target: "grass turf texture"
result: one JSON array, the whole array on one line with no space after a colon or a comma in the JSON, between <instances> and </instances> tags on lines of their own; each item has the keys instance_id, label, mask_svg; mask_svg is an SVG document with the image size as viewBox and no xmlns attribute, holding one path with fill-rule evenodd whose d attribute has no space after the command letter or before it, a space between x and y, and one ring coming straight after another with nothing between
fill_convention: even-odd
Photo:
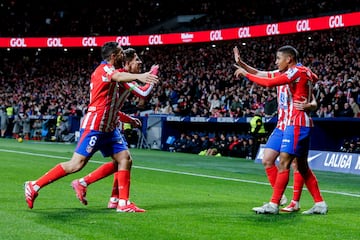
<instances>
[{"instance_id":1,"label":"grass turf texture","mask_svg":"<svg viewBox=\"0 0 360 240\"><path fill-rule=\"evenodd\" d=\"M0 139L0 174L1 178L0 199L0 239L123 239L268 239L358 239L360 184L360 176L317 171L316 174L325 199L329 206L329 215L315 215L307 216L300 213L281 213L277 215L257 215L251 211L252 207L261 205L269 200L272 191L268 184L262 165L256 164L249 160L223 157L208 157L186 154L147 150L131 149L134 160L131 185L131 198L138 206L146 209L147 213L117 213L106 208L112 185L112 176L91 185L88 189L88 206L81 205L69 184L72 180L86 175L107 160L97 153L82 171L59 180L41 190L32 210L28 209L24 199L23 183L27 180L34 180L58 163L69 159L76 145L53 144L28 141L21 143L8 139ZM308 192L304 190L301 201L301 210L306 210L314 205ZM285 194L291 199L292 190L289 186Z\"/></svg>"}]
</instances>

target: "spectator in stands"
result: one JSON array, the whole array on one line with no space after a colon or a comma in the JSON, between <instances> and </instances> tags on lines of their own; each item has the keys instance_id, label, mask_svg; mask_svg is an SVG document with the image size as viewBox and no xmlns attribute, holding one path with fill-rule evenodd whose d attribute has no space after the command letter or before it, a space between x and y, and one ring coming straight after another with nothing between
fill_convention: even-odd
<instances>
[{"instance_id":1,"label":"spectator in stands","mask_svg":"<svg viewBox=\"0 0 360 240\"><path fill-rule=\"evenodd\" d=\"M241 155L241 146L243 139L240 139L237 135L233 135L232 137L232 141L229 146L229 156L234 157L240 157Z\"/></svg>"},{"instance_id":2,"label":"spectator in stands","mask_svg":"<svg viewBox=\"0 0 360 240\"><path fill-rule=\"evenodd\" d=\"M265 92L265 95L267 98L264 105L264 113L266 117L271 117L276 115L277 113L277 106L278 108L277 99L277 95L275 91L271 91L269 92Z\"/></svg>"},{"instance_id":3,"label":"spectator in stands","mask_svg":"<svg viewBox=\"0 0 360 240\"><path fill-rule=\"evenodd\" d=\"M8 127L9 120L5 110L5 106L1 105L3 106L0 106L0 126L1 134L1 138L5 138L5 134Z\"/></svg>"},{"instance_id":4,"label":"spectator in stands","mask_svg":"<svg viewBox=\"0 0 360 240\"><path fill-rule=\"evenodd\" d=\"M333 117L333 114L332 105L329 104L328 106L319 106L321 107L317 110L316 115L317 113L317 117L322 118L329 118Z\"/></svg>"},{"instance_id":5,"label":"spectator in stands","mask_svg":"<svg viewBox=\"0 0 360 240\"><path fill-rule=\"evenodd\" d=\"M353 97L350 97L349 100L349 104L354 114L353 117L360 117L360 110L359 106L355 101Z\"/></svg>"},{"instance_id":6,"label":"spectator in stands","mask_svg":"<svg viewBox=\"0 0 360 240\"><path fill-rule=\"evenodd\" d=\"M174 114L173 109L170 103L170 101L166 101L166 105L161 108L161 113L164 114L172 115Z\"/></svg>"},{"instance_id":7,"label":"spectator in stands","mask_svg":"<svg viewBox=\"0 0 360 240\"><path fill-rule=\"evenodd\" d=\"M348 102L345 102L343 108L344 109L340 111L339 117L354 117L354 113Z\"/></svg>"},{"instance_id":8,"label":"spectator in stands","mask_svg":"<svg viewBox=\"0 0 360 240\"><path fill-rule=\"evenodd\" d=\"M22 124L22 134L25 140L29 140L30 138L31 125L30 124L30 117L26 111L23 115L22 120L21 118Z\"/></svg>"},{"instance_id":9,"label":"spectator in stands","mask_svg":"<svg viewBox=\"0 0 360 240\"><path fill-rule=\"evenodd\" d=\"M354 153L360 153L360 137L356 138L356 145Z\"/></svg>"},{"instance_id":10,"label":"spectator in stands","mask_svg":"<svg viewBox=\"0 0 360 240\"><path fill-rule=\"evenodd\" d=\"M33 124L32 126L33 132L32 136L31 136L33 140L41 140L42 128L42 124L40 120L38 119L36 119Z\"/></svg>"},{"instance_id":11,"label":"spectator in stands","mask_svg":"<svg viewBox=\"0 0 360 240\"><path fill-rule=\"evenodd\" d=\"M333 112L333 116L336 117L340 117L341 115L341 111L340 107L338 103L336 103L332 106L334 106Z\"/></svg>"},{"instance_id":12,"label":"spectator in stands","mask_svg":"<svg viewBox=\"0 0 360 240\"><path fill-rule=\"evenodd\" d=\"M22 133L22 123L23 125L21 114L19 113L20 114L15 114L15 116L13 122L12 134L13 138L17 139L23 135L19 133Z\"/></svg>"},{"instance_id":13,"label":"spectator in stands","mask_svg":"<svg viewBox=\"0 0 360 240\"><path fill-rule=\"evenodd\" d=\"M174 147L174 151L177 152L187 152L187 137L186 133L181 133L180 137L177 139L175 141L173 145Z\"/></svg>"}]
</instances>

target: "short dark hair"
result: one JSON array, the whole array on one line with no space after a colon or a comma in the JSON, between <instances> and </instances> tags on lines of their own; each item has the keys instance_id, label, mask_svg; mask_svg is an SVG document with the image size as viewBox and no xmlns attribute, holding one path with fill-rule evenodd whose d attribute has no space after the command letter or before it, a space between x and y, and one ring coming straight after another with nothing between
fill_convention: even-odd
<instances>
[{"instance_id":1,"label":"short dark hair","mask_svg":"<svg viewBox=\"0 0 360 240\"><path fill-rule=\"evenodd\" d=\"M289 55L296 61L294 62L297 62L299 57L299 53L293 46L289 45L287 45L280 47L277 51L277 52L281 52Z\"/></svg>"},{"instance_id":2,"label":"short dark hair","mask_svg":"<svg viewBox=\"0 0 360 240\"><path fill-rule=\"evenodd\" d=\"M136 53L136 50L132 48L128 48L124 50L124 61L126 62L130 62L134 57Z\"/></svg>"},{"instance_id":3,"label":"short dark hair","mask_svg":"<svg viewBox=\"0 0 360 240\"><path fill-rule=\"evenodd\" d=\"M111 55L112 54L117 52L119 48L118 47L118 42L107 42L102 46L101 51L101 55L103 60L109 60L109 59Z\"/></svg>"}]
</instances>

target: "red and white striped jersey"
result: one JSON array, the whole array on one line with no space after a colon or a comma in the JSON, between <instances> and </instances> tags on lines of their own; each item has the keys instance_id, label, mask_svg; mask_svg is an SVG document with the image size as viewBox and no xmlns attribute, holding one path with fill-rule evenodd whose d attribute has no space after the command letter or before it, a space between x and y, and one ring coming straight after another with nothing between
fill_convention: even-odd
<instances>
[{"instance_id":1,"label":"red and white striped jersey","mask_svg":"<svg viewBox=\"0 0 360 240\"><path fill-rule=\"evenodd\" d=\"M290 90L288 84L283 84L285 85L276 86L277 92L278 113L278 118L276 128L278 128L283 131L288 121L288 112L289 100ZM273 78L280 75L280 72L276 70L277 71L268 72L268 76L269 78Z\"/></svg>"},{"instance_id":2,"label":"red and white striped jersey","mask_svg":"<svg viewBox=\"0 0 360 240\"><path fill-rule=\"evenodd\" d=\"M279 86L287 84L290 92L288 95L288 113L287 118L286 125L292 125L308 127L312 127L313 123L312 119L306 111L298 110L294 107L294 101L302 101L306 100L309 102L311 101L312 93L312 85L317 79L316 75L308 68L303 66L296 66L289 68L286 72L279 75L271 78L263 78L249 73L245 75L250 80L263 86L271 87L275 86Z\"/></svg>"},{"instance_id":3,"label":"red and white striped jersey","mask_svg":"<svg viewBox=\"0 0 360 240\"><path fill-rule=\"evenodd\" d=\"M139 86L135 81L126 83L124 82L118 82L112 81L113 74L119 71L124 71L123 69L117 70L110 64L106 62L102 62L91 75L90 92L90 101L87 112L80 127L89 130L93 130L105 132L111 132L117 127L119 119L118 114L126 99L131 93L142 98L148 96L154 86L146 84L143 86Z\"/></svg>"}]
</instances>

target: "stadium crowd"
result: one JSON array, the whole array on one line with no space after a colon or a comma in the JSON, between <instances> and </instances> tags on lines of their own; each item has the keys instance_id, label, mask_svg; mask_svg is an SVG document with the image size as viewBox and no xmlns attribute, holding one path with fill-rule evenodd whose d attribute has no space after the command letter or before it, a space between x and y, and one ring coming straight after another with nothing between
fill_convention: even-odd
<instances>
[{"instance_id":1,"label":"stadium crowd","mask_svg":"<svg viewBox=\"0 0 360 240\"><path fill-rule=\"evenodd\" d=\"M324 118L339 117L360 117L359 105L360 101L360 27L351 27L316 32L211 43L145 47L136 50L147 65L143 65L143 71L148 70L151 64L160 63L160 74L161 82L154 90L150 98L144 103L134 96L128 99L124 107L124 112L136 114L147 110L147 114L170 114L180 116L226 117L252 117L257 109L264 116L276 116L277 106L275 89L259 87L245 79L235 79L234 74L232 48L238 45L242 58L249 64L264 70L275 70L275 50L286 43L295 46L302 55L301 60L303 64L310 67L319 77L319 81L315 86L315 95L319 108L311 114L316 117ZM69 49L66 53L61 49L13 49L9 51L2 49L0 63L0 111L2 122L2 136L7 135L19 134L25 120L24 115L33 119L43 116L77 116L81 118L87 107L90 74L101 59L96 51L91 52L87 49ZM8 19L9 24L0 25L1 36L33 36L97 34L138 33L156 22L161 22L170 17L173 12L164 10L162 6L170 4L165 1L149 1L145 0L131 1L115 9L98 8L96 4L79 1L74 5L74 9L79 8L76 16L65 5L58 1L53 1L52 11L43 6L38 9L39 13L36 18L30 13L34 5L29 3L21 4L15 0L0 4L0 13ZM192 23L194 29L199 26L209 28L233 24L244 24L257 22L286 20L288 15L316 16L330 12L334 5L341 12L354 11L360 7L359 1L304 1L290 6L290 1L260 1L264 7L256 7L252 2L239 6L235 3L226 1L220 6L211 1L198 1L199 6L188 8L186 4L176 4L176 14L207 13L206 17ZM79 19L90 14L93 16L85 23ZM13 120L20 119L16 130ZM137 4L142 4L141 8L137 9ZM274 8L283 10L272 12Z\"/></svg>"},{"instance_id":2,"label":"stadium crowd","mask_svg":"<svg viewBox=\"0 0 360 240\"><path fill-rule=\"evenodd\" d=\"M111 4L105 5L101 2L80 0L71 2L51 0L39 0L35 2L26 2L15 0L11 0L0 3L0 14L3 19L7 19L7 24L0 25L0 37L65 36L73 36L84 35L88 36L103 35L123 35L147 33L160 33L178 31L191 31L243 25L250 25L256 23L268 23L299 18L317 17L327 14L336 14L360 10L360 0L324 0L320 1L308 0L298 2L274 0L240 1L234 1L226 0L222 1L208 0L191 1L187 0L178 0L175 5L172 1L160 0L135 0L122 2L117 5ZM174 25L166 24L169 20L182 15L191 15L195 16L190 22Z\"/></svg>"},{"instance_id":3,"label":"stadium crowd","mask_svg":"<svg viewBox=\"0 0 360 240\"><path fill-rule=\"evenodd\" d=\"M359 117L360 90L360 28L337 29L308 34L301 34L221 42L214 44L197 44L174 46L158 46L147 49L143 48L139 52L145 63L143 70L149 69L150 64L159 63L161 83L157 86L148 100L144 103L134 96L127 101L124 107L125 112L136 114L147 110L147 114L170 114L180 116L226 117L252 117L257 109L264 116L275 116L277 107L275 89L259 87L245 79L236 79L234 75L232 47L239 46L243 58L250 64L266 70L276 69L275 62L275 51L283 43L294 45L303 55L301 59L303 64L310 67L319 77L319 81L315 86L315 94L319 106L312 116L324 118L333 117ZM31 117L52 115L75 116L81 117L86 109L88 98L88 83L91 72L100 60L98 54L84 49L71 49L67 52L57 49L45 49L39 52L33 49L23 50L13 49L9 52L3 50L3 57L0 61L0 105L3 113L7 113L10 119L26 114ZM8 132L17 134L16 130L12 124Z\"/></svg>"}]
</instances>

